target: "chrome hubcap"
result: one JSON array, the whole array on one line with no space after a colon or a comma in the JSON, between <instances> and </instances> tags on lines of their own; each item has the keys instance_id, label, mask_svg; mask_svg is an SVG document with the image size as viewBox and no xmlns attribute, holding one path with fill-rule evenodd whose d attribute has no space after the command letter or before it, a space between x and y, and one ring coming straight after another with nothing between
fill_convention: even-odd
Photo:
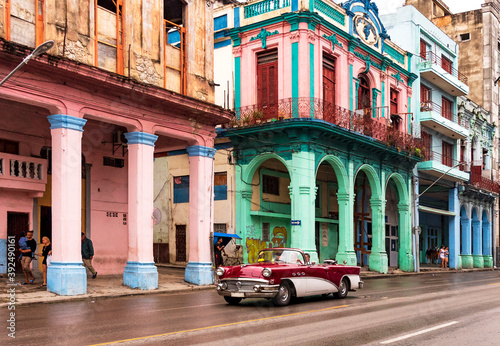
<instances>
[{"instance_id":1,"label":"chrome hubcap","mask_svg":"<svg viewBox=\"0 0 500 346\"><path fill-rule=\"evenodd\" d=\"M286 301L288 298L288 289L286 287L282 286L280 288L280 298L282 301Z\"/></svg>"}]
</instances>

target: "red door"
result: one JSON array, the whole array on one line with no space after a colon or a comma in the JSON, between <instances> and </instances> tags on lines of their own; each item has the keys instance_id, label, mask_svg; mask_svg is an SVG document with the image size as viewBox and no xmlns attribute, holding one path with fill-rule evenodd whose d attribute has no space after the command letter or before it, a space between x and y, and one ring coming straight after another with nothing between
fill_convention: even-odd
<instances>
[{"instance_id":1,"label":"red door","mask_svg":"<svg viewBox=\"0 0 500 346\"><path fill-rule=\"evenodd\" d=\"M427 46L425 42L426 41L420 40L420 56L423 60L427 60Z\"/></svg>"},{"instance_id":2,"label":"red door","mask_svg":"<svg viewBox=\"0 0 500 346\"><path fill-rule=\"evenodd\" d=\"M264 112L265 118L277 117L278 93L278 70L277 51L267 52L258 56L257 75L257 100L258 108Z\"/></svg>"},{"instance_id":3,"label":"red door","mask_svg":"<svg viewBox=\"0 0 500 346\"><path fill-rule=\"evenodd\" d=\"M452 72L452 62L448 59L446 57L442 56L441 63L442 68L447 72L451 74Z\"/></svg>"},{"instance_id":4,"label":"red door","mask_svg":"<svg viewBox=\"0 0 500 346\"><path fill-rule=\"evenodd\" d=\"M336 90L335 75L335 61L325 58L323 66L323 109L324 115L323 113L324 120L328 121L332 123L336 123L335 118L335 94Z\"/></svg>"},{"instance_id":5,"label":"red door","mask_svg":"<svg viewBox=\"0 0 500 346\"><path fill-rule=\"evenodd\" d=\"M427 87L421 84L420 87L421 112L427 111L431 111L432 110L431 105L431 90Z\"/></svg>"},{"instance_id":6,"label":"red door","mask_svg":"<svg viewBox=\"0 0 500 346\"><path fill-rule=\"evenodd\" d=\"M444 142L442 144L442 164L447 165L445 166L451 167L452 165L452 145L448 143Z\"/></svg>"},{"instance_id":7,"label":"red door","mask_svg":"<svg viewBox=\"0 0 500 346\"><path fill-rule=\"evenodd\" d=\"M452 120L452 102L447 99L443 97L442 100L442 117L443 117L449 120Z\"/></svg>"}]
</instances>

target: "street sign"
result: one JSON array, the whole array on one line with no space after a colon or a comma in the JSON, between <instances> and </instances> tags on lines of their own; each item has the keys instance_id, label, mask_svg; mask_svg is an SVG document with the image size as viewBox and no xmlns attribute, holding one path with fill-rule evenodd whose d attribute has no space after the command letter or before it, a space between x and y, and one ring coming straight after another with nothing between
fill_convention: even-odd
<instances>
[{"instance_id":1,"label":"street sign","mask_svg":"<svg viewBox=\"0 0 500 346\"><path fill-rule=\"evenodd\" d=\"M301 220L291 220L291 225L294 226L294 225L296 226L300 226L301 224Z\"/></svg>"}]
</instances>

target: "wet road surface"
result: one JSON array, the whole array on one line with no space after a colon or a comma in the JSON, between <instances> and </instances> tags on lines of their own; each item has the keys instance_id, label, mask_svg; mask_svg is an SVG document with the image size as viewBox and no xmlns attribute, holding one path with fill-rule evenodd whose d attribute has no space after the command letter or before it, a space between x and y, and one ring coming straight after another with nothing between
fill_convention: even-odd
<instances>
[{"instance_id":1,"label":"wet road surface","mask_svg":"<svg viewBox=\"0 0 500 346\"><path fill-rule=\"evenodd\" d=\"M455 337L454 345L487 344L499 344L500 316L500 274L498 270L485 272L449 273L365 280L365 289L350 293L346 299L323 298L319 296L302 299L286 307L274 307L270 301L259 299L245 299L237 306L229 306L214 290L175 294L162 294L24 306L16 307L16 339L10 339L6 328L1 328L0 342L9 340L9 344L38 345L87 345L122 341L126 344L186 345L203 344L224 345L273 344L354 345L387 343L393 345L447 344ZM475 332L484 329L490 330L481 339L467 340L474 337ZM3 322L9 318L7 308L2 312ZM470 325L477 327L471 330Z\"/></svg>"}]
</instances>

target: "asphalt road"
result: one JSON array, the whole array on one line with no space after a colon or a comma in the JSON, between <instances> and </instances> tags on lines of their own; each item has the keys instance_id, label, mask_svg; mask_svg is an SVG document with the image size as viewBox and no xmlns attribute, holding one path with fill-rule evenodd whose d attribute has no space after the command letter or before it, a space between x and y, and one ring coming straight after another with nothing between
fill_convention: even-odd
<instances>
[{"instance_id":1,"label":"asphalt road","mask_svg":"<svg viewBox=\"0 0 500 346\"><path fill-rule=\"evenodd\" d=\"M22 306L16 307L15 340L9 337L7 328L8 310L3 308L1 321L5 326L0 329L0 344L45 345L88 345L121 341L125 344L158 345L250 345L254 344L275 345L363 345L367 344L414 345L500 345L500 274L498 270L485 272L450 273L366 280L364 289L353 292L344 300L319 297L309 297L283 308L274 307L268 300L249 299L242 301L239 306L228 306L215 290L166 295L160 294L141 296Z\"/></svg>"}]
</instances>

